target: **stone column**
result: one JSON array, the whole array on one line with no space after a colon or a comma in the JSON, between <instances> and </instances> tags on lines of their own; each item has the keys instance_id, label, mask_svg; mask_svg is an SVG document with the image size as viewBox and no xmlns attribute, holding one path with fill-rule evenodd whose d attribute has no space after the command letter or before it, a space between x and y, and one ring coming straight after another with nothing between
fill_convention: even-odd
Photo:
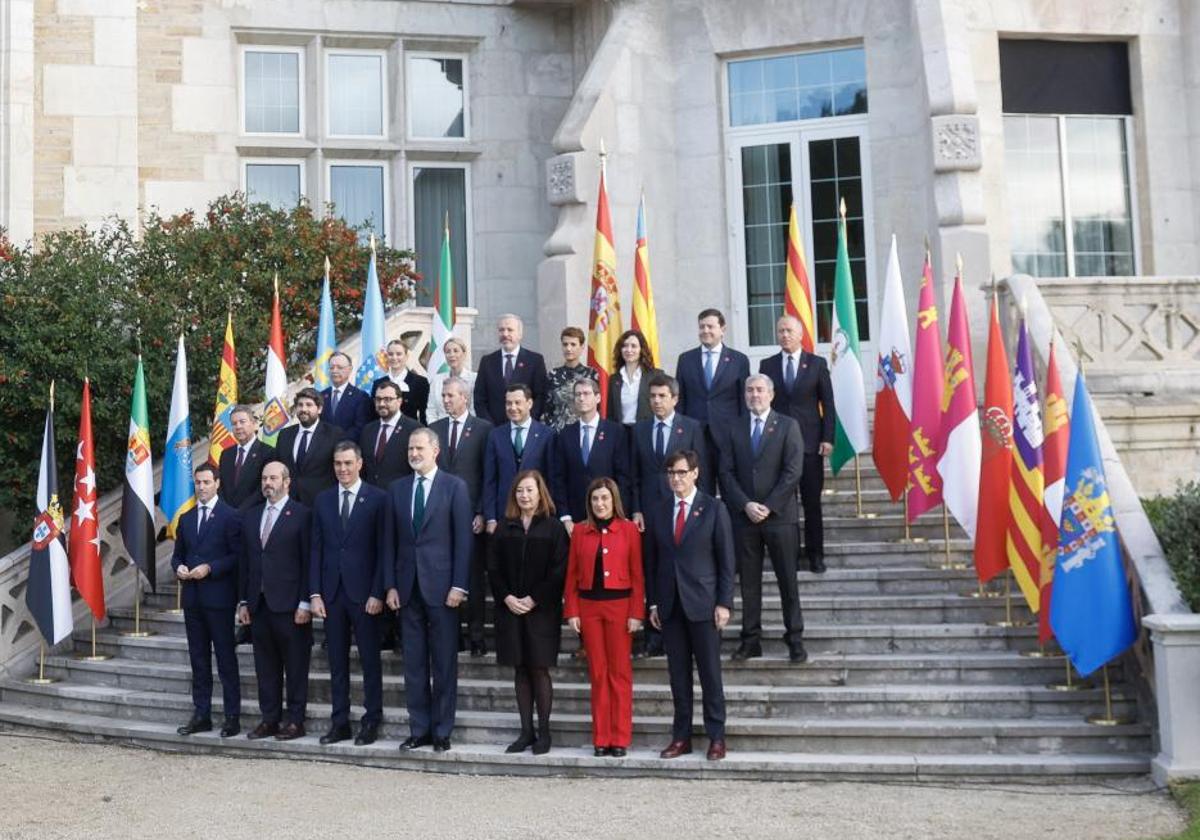
<instances>
[{"instance_id":1,"label":"stone column","mask_svg":"<svg viewBox=\"0 0 1200 840\"><path fill-rule=\"evenodd\" d=\"M6 0L0 4L0 227L6 228L9 239L19 244L29 239L33 233L34 41L34 0Z\"/></svg>"},{"instance_id":2,"label":"stone column","mask_svg":"<svg viewBox=\"0 0 1200 840\"><path fill-rule=\"evenodd\" d=\"M1150 630L1154 652L1156 696L1160 745L1160 752L1151 762L1152 777L1160 784L1186 779L1200 779L1200 614L1154 614L1143 618L1143 625Z\"/></svg>"}]
</instances>

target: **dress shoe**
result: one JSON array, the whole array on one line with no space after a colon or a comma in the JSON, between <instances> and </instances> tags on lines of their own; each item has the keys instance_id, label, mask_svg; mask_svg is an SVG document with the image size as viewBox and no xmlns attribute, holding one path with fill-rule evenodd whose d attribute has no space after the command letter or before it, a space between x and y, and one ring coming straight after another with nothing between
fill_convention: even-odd
<instances>
[{"instance_id":1,"label":"dress shoe","mask_svg":"<svg viewBox=\"0 0 1200 840\"><path fill-rule=\"evenodd\" d=\"M279 732L275 735L275 739L279 741L288 741L303 737L305 734L305 729L303 724L295 723L286 723L280 728Z\"/></svg>"},{"instance_id":2,"label":"dress shoe","mask_svg":"<svg viewBox=\"0 0 1200 840\"><path fill-rule=\"evenodd\" d=\"M667 759L672 759L692 753L692 747L690 739L673 740L665 749L660 752L660 758Z\"/></svg>"},{"instance_id":3,"label":"dress shoe","mask_svg":"<svg viewBox=\"0 0 1200 840\"><path fill-rule=\"evenodd\" d=\"M471 643L470 650L470 656L475 658L485 656L487 653L487 649L485 643L481 641Z\"/></svg>"},{"instance_id":4,"label":"dress shoe","mask_svg":"<svg viewBox=\"0 0 1200 840\"><path fill-rule=\"evenodd\" d=\"M615 746L609 748L608 753L611 757L618 758L626 757L627 753L627 749L625 747Z\"/></svg>"},{"instance_id":5,"label":"dress shoe","mask_svg":"<svg viewBox=\"0 0 1200 840\"><path fill-rule=\"evenodd\" d=\"M822 555L814 555L809 560L810 569L813 574L824 574L827 568Z\"/></svg>"},{"instance_id":6,"label":"dress shoe","mask_svg":"<svg viewBox=\"0 0 1200 840\"><path fill-rule=\"evenodd\" d=\"M607 756L611 754L611 749L607 747L595 746L593 753L594 757L603 757Z\"/></svg>"},{"instance_id":7,"label":"dress shoe","mask_svg":"<svg viewBox=\"0 0 1200 840\"><path fill-rule=\"evenodd\" d=\"M376 741L378 732L378 724L361 724L353 744L357 746L362 746L371 744Z\"/></svg>"},{"instance_id":8,"label":"dress shoe","mask_svg":"<svg viewBox=\"0 0 1200 840\"><path fill-rule=\"evenodd\" d=\"M277 735L280 726L276 723L269 723L264 721L255 726L247 735L248 740L257 740Z\"/></svg>"},{"instance_id":9,"label":"dress shoe","mask_svg":"<svg viewBox=\"0 0 1200 840\"><path fill-rule=\"evenodd\" d=\"M660 657L665 655L664 649L661 641L655 643L651 643L646 646L645 655L648 658L653 658Z\"/></svg>"},{"instance_id":10,"label":"dress shoe","mask_svg":"<svg viewBox=\"0 0 1200 840\"><path fill-rule=\"evenodd\" d=\"M726 758L726 747L724 739L717 739L710 742L706 755L706 759L710 761L717 761Z\"/></svg>"},{"instance_id":11,"label":"dress shoe","mask_svg":"<svg viewBox=\"0 0 1200 840\"><path fill-rule=\"evenodd\" d=\"M549 752L551 747L551 734L547 731L543 731L539 733L537 740L533 743L532 752L535 755L543 755Z\"/></svg>"},{"instance_id":12,"label":"dress shoe","mask_svg":"<svg viewBox=\"0 0 1200 840\"><path fill-rule=\"evenodd\" d=\"M201 732L212 731L212 724L211 719L193 718L185 724L177 728L177 734L185 736Z\"/></svg>"},{"instance_id":13,"label":"dress shoe","mask_svg":"<svg viewBox=\"0 0 1200 840\"><path fill-rule=\"evenodd\" d=\"M252 634L251 625L238 625L235 631L235 646L248 644L252 644L253 640Z\"/></svg>"},{"instance_id":14,"label":"dress shoe","mask_svg":"<svg viewBox=\"0 0 1200 840\"><path fill-rule=\"evenodd\" d=\"M433 739L433 751L436 753L441 753L449 751L451 748L451 742L449 738L437 738Z\"/></svg>"},{"instance_id":15,"label":"dress shoe","mask_svg":"<svg viewBox=\"0 0 1200 840\"><path fill-rule=\"evenodd\" d=\"M319 742L322 745L328 745L347 740L353 737L351 728L348 723L338 726L332 726L325 734L320 737Z\"/></svg>"},{"instance_id":16,"label":"dress shoe","mask_svg":"<svg viewBox=\"0 0 1200 840\"><path fill-rule=\"evenodd\" d=\"M789 647L789 661L796 664L807 662L808 656L804 646L801 642L797 642Z\"/></svg>"},{"instance_id":17,"label":"dress shoe","mask_svg":"<svg viewBox=\"0 0 1200 840\"><path fill-rule=\"evenodd\" d=\"M741 661L753 658L758 658L762 656L762 649L760 643L752 643L742 642L735 651L732 656L733 661Z\"/></svg>"},{"instance_id":18,"label":"dress shoe","mask_svg":"<svg viewBox=\"0 0 1200 840\"><path fill-rule=\"evenodd\" d=\"M505 752L511 754L519 753L523 752L531 746L536 740L534 732L530 731L522 731L516 740L506 747Z\"/></svg>"},{"instance_id":19,"label":"dress shoe","mask_svg":"<svg viewBox=\"0 0 1200 840\"><path fill-rule=\"evenodd\" d=\"M229 738L237 735L241 732L240 719L236 718L226 718L219 733L221 738Z\"/></svg>"},{"instance_id":20,"label":"dress shoe","mask_svg":"<svg viewBox=\"0 0 1200 840\"><path fill-rule=\"evenodd\" d=\"M399 751L406 752L421 747L433 745L434 741L430 735L422 736L410 736L399 744Z\"/></svg>"}]
</instances>

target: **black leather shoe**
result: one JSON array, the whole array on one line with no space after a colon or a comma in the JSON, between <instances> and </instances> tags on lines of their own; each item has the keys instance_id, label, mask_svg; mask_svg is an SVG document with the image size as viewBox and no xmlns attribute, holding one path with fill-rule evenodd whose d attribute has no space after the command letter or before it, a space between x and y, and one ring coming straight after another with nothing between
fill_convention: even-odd
<instances>
[{"instance_id":1,"label":"black leather shoe","mask_svg":"<svg viewBox=\"0 0 1200 840\"><path fill-rule=\"evenodd\" d=\"M449 751L451 748L451 742L449 738L442 738L440 739L433 739L433 751L436 753L441 753Z\"/></svg>"},{"instance_id":2,"label":"black leather shoe","mask_svg":"<svg viewBox=\"0 0 1200 840\"><path fill-rule=\"evenodd\" d=\"M732 655L733 661L742 661L754 658L758 658L762 656L762 649L760 644L742 642Z\"/></svg>"},{"instance_id":3,"label":"black leather shoe","mask_svg":"<svg viewBox=\"0 0 1200 840\"><path fill-rule=\"evenodd\" d=\"M279 732L279 725L275 723L261 722L251 730L246 737L250 740L256 740L274 736Z\"/></svg>"},{"instance_id":4,"label":"black leather shoe","mask_svg":"<svg viewBox=\"0 0 1200 840\"><path fill-rule=\"evenodd\" d=\"M625 747L619 747L616 746L609 748L608 753L611 757L618 758L626 757L627 751Z\"/></svg>"},{"instance_id":5,"label":"black leather shoe","mask_svg":"<svg viewBox=\"0 0 1200 840\"><path fill-rule=\"evenodd\" d=\"M810 571L815 574L824 574L827 568L822 555L815 555L809 558Z\"/></svg>"},{"instance_id":6,"label":"black leather shoe","mask_svg":"<svg viewBox=\"0 0 1200 840\"><path fill-rule=\"evenodd\" d=\"M378 732L378 724L362 724L354 740L355 746L362 746L371 744L376 741Z\"/></svg>"},{"instance_id":7,"label":"black leather shoe","mask_svg":"<svg viewBox=\"0 0 1200 840\"><path fill-rule=\"evenodd\" d=\"M789 647L789 661L796 664L807 662L808 656L804 646L801 642L797 642Z\"/></svg>"},{"instance_id":8,"label":"black leather shoe","mask_svg":"<svg viewBox=\"0 0 1200 840\"><path fill-rule=\"evenodd\" d=\"M417 737L411 736L400 743L399 750L406 752L421 747L433 745L434 741L430 735Z\"/></svg>"},{"instance_id":9,"label":"black leather shoe","mask_svg":"<svg viewBox=\"0 0 1200 840\"><path fill-rule=\"evenodd\" d=\"M213 729L211 719L193 718L183 725L177 728L177 734L184 736L202 732L211 731Z\"/></svg>"},{"instance_id":10,"label":"black leather shoe","mask_svg":"<svg viewBox=\"0 0 1200 840\"><path fill-rule=\"evenodd\" d=\"M238 718L226 718L219 733L221 738L229 738L238 735L241 731L240 722Z\"/></svg>"},{"instance_id":11,"label":"black leather shoe","mask_svg":"<svg viewBox=\"0 0 1200 840\"><path fill-rule=\"evenodd\" d=\"M319 742L322 745L328 745L351 739L353 736L351 728L348 723L340 726L332 726L325 734L320 737Z\"/></svg>"},{"instance_id":12,"label":"black leather shoe","mask_svg":"<svg viewBox=\"0 0 1200 840\"><path fill-rule=\"evenodd\" d=\"M606 747L596 746L593 753L594 757L603 757L607 756L611 754L610 748Z\"/></svg>"},{"instance_id":13,"label":"black leather shoe","mask_svg":"<svg viewBox=\"0 0 1200 840\"><path fill-rule=\"evenodd\" d=\"M470 657L481 657L487 654L486 644L483 641L471 643L470 650Z\"/></svg>"},{"instance_id":14,"label":"black leather shoe","mask_svg":"<svg viewBox=\"0 0 1200 840\"><path fill-rule=\"evenodd\" d=\"M509 754L521 753L533 745L536 739L532 731L527 732L523 731L514 742L513 742L506 748L505 752Z\"/></svg>"}]
</instances>

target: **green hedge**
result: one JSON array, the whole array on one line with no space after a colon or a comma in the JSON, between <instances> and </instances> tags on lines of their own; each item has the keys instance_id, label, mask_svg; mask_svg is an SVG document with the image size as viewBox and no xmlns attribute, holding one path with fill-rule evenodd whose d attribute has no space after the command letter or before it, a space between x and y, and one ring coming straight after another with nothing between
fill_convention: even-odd
<instances>
[{"instance_id":1,"label":"green hedge","mask_svg":"<svg viewBox=\"0 0 1200 840\"><path fill-rule=\"evenodd\" d=\"M1143 504L1163 548L1181 591L1193 610L1200 613L1200 484L1194 481L1179 486L1174 496L1143 500Z\"/></svg>"}]
</instances>

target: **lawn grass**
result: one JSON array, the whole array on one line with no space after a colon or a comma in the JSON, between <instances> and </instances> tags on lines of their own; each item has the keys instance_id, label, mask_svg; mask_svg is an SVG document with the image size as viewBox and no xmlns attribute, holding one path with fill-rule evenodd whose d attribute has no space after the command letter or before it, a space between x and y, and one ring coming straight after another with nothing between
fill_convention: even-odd
<instances>
[{"instance_id":1,"label":"lawn grass","mask_svg":"<svg viewBox=\"0 0 1200 840\"><path fill-rule=\"evenodd\" d=\"M1200 781L1172 784L1170 790L1177 803L1183 808L1188 815L1188 826L1181 832L1163 840L1200 840Z\"/></svg>"}]
</instances>

